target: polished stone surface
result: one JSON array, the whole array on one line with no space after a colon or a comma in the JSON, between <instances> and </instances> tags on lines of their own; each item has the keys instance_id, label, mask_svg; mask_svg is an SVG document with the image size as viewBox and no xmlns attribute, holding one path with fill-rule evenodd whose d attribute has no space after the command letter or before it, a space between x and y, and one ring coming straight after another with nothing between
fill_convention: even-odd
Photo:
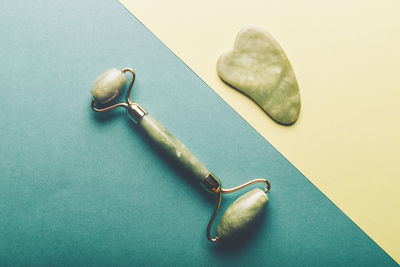
<instances>
[{"instance_id":1,"label":"polished stone surface","mask_svg":"<svg viewBox=\"0 0 400 267\"><path fill-rule=\"evenodd\" d=\"M0 74L5 92L0 99L1 112L0 143L0 188L0 266L6 266L132 266L318 266L399 266L269 143L236 113L158 39L116 1L103 0L97 1L21 1L1 0L0 35L2 40ZM97 76L112 66L133 68L137 75L132 97L171 131L211 170L229 187L241 184L250 178L265 177L272 183L271 202L257 221L260 227L254 233L232 247L216 246L207 240L205 230L215 204L215 198L196 185L182 181L183 175L164 161L126 116L123 108L100 114L90 109L91 96L90 89ZM235 195L226 195L222 204L226 207ZM21 70L30 70L26 76Z\"/></svg>"},{"instance_id":2,"label":"polished stone surface","mask_svg":"<svg viewBox=\"0 0 400 267\"><path fill-rule=\"evenodd\" d=\"M149 138L163 151L165 156L169 157L170 159L178 164L180 168L184 169L189 177L189 179L194 179L200 182L210 173L207 169L191 152L188 148L166 129L162 125L149 115L145 115L139 122L139 125Z\"/></svg>"},{"instance_id":3,"label":"polished stone surface","mask_svg":"<svg viewBox=\"0 0 400 267\"><path fill-rule=\"evenodd\" d=\"M99 76L95 82L92 88L91 92L94 97L102 104L106 103L112 100L118 96L122 91L127 80L125 75L121 71L116 69L117 68L112 68Z\"/></svg>"},{"instance_id":4,"label":"polished stone surface","mask_svg":"<svg viewBox=\"0 0 400 267\"><path fill-rule=\"evenodd\" d=\"M234 202L229 207L223 215L217 227L217 233L220 238L223 239L234 237L234 236L247 228L261 213L264 209L268 201L268 197L265 192L258 188L256 188L243 195Z\"/></svg>"},{"instance_id":5,"label":"polished stone surface","mask_svg":"<svg viewBox=\"0 0 400 267\"><path fill-rule=\"evenodd\" d=\"M220 78L229 84L254 100L262 109L276 121L282 124L289 125L294 123L298 118L301 104L298 84L296 79L295 74L289 61L283 50L275 39L267 32L261 28L253 26L246 26L238 34L236 38L233 50L232 50L221 55L217 63L217 72Z\"/></svg>"}]
</instances>

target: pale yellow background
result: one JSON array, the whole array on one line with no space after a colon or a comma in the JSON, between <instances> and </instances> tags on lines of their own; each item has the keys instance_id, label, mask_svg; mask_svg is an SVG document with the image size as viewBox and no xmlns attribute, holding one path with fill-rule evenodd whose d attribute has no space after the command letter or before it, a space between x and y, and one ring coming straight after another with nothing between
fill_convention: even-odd
<instances>
[{"instance_id":1,"label":"pale yellow background","mask_svg":"<svg viewBox=\"0 0 400 267\"><path fill-rule=\"evenodd\" d=\"M158 1L120 0L131 12L260 133L389 254L400 263L400 157L400 1L323 1L315 0L297 1L217 0L188 1L178 0ZM302 108L299 120L295 125L288 127L277 125L251 101L219 80L215 70L216 60L221 53L231 49L236 34L244 25L258 25L270 32L282 46L293 66L299 82L302 102Z\"/></svg>"}]
</instances>

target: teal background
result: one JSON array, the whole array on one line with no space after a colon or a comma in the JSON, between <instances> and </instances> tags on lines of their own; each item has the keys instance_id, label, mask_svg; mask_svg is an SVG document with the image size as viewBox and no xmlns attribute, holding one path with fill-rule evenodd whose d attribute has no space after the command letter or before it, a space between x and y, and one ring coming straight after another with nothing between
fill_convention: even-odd
<instances>
[{"instance_id":1,"label":"teal background","mask_svg":"<svg viewBox=\"0 0 400 267\"><path fill-rule=\"evenodd\" d=\"M119 265L214 266L225 265L238 266L258 264L264 266L394 266L398 265L352 222L277 151L254 130L151 33L116 1L19 1L1 0L0 5L0 73L1 84L0 110L0 265ZM269 206L248 236L233 243L213 245L206 240L205 230L214 206L214 199L184 177L184 173L161 157L158 151L130 124L122 109L100 117L90 109L90 88L99 74L112 67L133 67L137 75L132 97L190 148L199 159L220 178L225 188L235 186L252 178L267 177L272 185ZM223 209L227 206L244 191L223 197Z\"/></svg>"}]
</instances>

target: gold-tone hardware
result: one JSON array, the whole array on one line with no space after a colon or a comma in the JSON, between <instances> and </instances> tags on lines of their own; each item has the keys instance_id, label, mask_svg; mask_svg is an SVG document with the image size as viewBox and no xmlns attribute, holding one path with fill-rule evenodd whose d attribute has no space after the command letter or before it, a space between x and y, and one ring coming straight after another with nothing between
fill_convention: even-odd
<instances>
[{"instance_id":1,"label":"gold-tone hardware","mask_svg":"<svg viewBox=\"0 0 400 267\"><path fill-rule=\"evenodd\" d=\"M221 182L211 172L201 181L201 185L206 191L216 194L216 206L209 221L206 231L207 238L214 243L220 240L219 236L211 237L211 229L216 216L220 208L222 196L222 194L231 193L239 190L255 183L262 182L266 184L265 193L269 193L271 186L269 182L265 179L255 179L243 184L233 188L225 189L221 187ZM132 69L128 68L121 69L122 73L130 72L132 76L128 88L125 98L126 102L122 102L112 105L108 106L103 104L99 107L96 107L96 100L94 97L91 102L91 107L94 111L99 112L105 112L114 109L118 107L122 107L126 108L128 116L131 119L137 124L147 113L140 105L134 102L130 98L130 96L135 78L135 73ZM110 102L114 99L110 99L110 101L106 101L106 103Z\"/></svg>"},{"instance_id":2,"label":"gold-tone hardware","mask_svg":"<svg viewBox=\"0 0 400 267\"><path fill-rule=\"evenodd\" d=\"M211 173L210 173L201 181L201 185L207 192L212 193L219 193L221 190L221 184L218 178L217 178Z\"/></svg>"},{"instance_id":3,"label":"gold-tone hardware","mask_svg":"<svg viewBox=\"0 0 400 267\"><path fill-rule=\"evenodd\" d=\"M217 214L220 207L221 201L221 192L219 192L218 194L217 192L216 201L217 199L216 207L211 217L206 230L206 233L208 240L214 243L218 242L220 238L218 236L214 237L211 236L211 229L215 218Z\"/></svg>"},{"instance_id":4,"label":"gold-tone hardware","mask_svg":"<svg viewBox=\"0 0 400 267\"><path fill-rule=\"evenodd\" d=\"M227 189L222 188L221 191L223 193L231 193L239 190L245 187L255 183L262 182L266 184L265 190L264 188L265 193L267 193L270 191L271 187L271 186L268 180L261 178L257 179L255 179L243 184L233 188Z\"/></svg>"},{"instance_id":5,"label":"gold-tone hardware","mask_svg":"<svg viewBox=\"0 0 400 267\"><path fill-rule=\"evenodd\" d=\"M208 240L214 243L218 242L221 238L218 236L212 237L211 234L211 229L216 216L219 210L221 202L221 196L222 194L231 193L239 190L250 185L255 183L262 182L266 184L266 188L264 189L265 193L269 192L271 188L269 181L265 179L259 178L260 179L255 179L243 184L233 188L227 189L225 189L221 188L220 192L218 192L216 197L217 199L216 207L211 217L207 227L206 233Z\"/></svg>"},{"instance_id":6,"label":"gold-tone hardware","mask_svg":"<svg viewBox=\"0 0 400 267\"><path fill-rule=\"evenodd\" d=\"M133 84L135 80L135 73L132 69L128 68L125 68L121 70L122 73L129 72L131 73L132 77L130 82L128 88L126 95L126 102L123 102L101 108L96 107L96 99L94 98L92 99L91 106L94 111L99 112L104 112L120 107L128 108L130 105L135 104L130 98L130 95L132 90Z\"/></svg>"},{"instance_id":7,"label":"gold-tone hardware","mask_svg":"<svg viewBox=\"0 0 400 267\"><path fill-rule=\"evenodd\" d=\"M147 113L140 105L136 103L131 103L127 108L127 112L128 116L135 124L139 123L139 122Z\"/></svg>"}]
</instances>

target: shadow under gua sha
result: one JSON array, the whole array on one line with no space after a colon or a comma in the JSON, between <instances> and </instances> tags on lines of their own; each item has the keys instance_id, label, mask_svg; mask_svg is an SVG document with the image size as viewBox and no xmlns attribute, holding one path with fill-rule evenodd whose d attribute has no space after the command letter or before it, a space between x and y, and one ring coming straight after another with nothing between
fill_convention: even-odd
<instances>
[{"instance_id":1,"label":"shadow under gua sha","mask_svg":"<svg viewBox=\"0 0 400 267\"><path fill-rule=\"evenodd\" d=\"M296 122L299 115L301 103L298 84L292 67L285 53L277 41L267 32L261 28L253 26L247 26L240 30L235 41L233 50L227 52L221 55L217 62L217 73L222 80L233 87L251 98L273 119L277 122L284 125L290 125Z\"/></svg>"}]
</instances>

